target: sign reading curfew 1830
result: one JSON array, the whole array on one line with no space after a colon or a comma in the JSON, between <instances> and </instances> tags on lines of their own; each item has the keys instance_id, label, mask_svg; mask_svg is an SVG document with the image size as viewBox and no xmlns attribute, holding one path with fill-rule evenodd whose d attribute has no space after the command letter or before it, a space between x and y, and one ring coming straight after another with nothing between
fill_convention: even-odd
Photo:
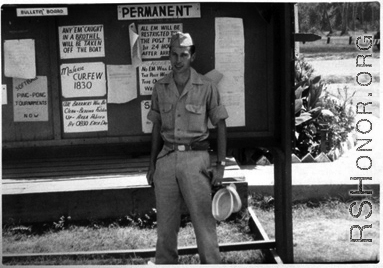
<instances>
[{"instance_id":1,"label":"sign reading curfew 1830","mask_svg":"<svg viewBox=\"0 0 383 268\"><path fill-rule=\"evenodd\" d=\"M118 5L118 20L131 20L154 19L177 18L201 18L200 3L178 3L176 4L158 4L136 5Z\"/></svg>"}]
</instances>

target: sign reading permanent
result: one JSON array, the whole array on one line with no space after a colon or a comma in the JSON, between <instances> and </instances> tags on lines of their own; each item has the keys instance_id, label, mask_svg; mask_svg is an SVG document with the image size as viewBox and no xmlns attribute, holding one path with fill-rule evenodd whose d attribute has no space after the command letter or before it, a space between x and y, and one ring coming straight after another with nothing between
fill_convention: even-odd
<instances>
[{"instance_id":1,"label":"sign reading permanent","mask_svg":"<svg viewBox=\"0 0 383 268\"><path fill-rule=\"evenodd\" d=\"M107 102L106 98L101 100L84 100L64 101L62 102L64 131L66 133L90 132L103 131L108 131L107 106Z\"/></svg>"},{"instance_id":2,"label":"sign reading permanent","mask_svg":"<svg viewBox=\"0 0 383 268\"><path fill-rule=\"evenodd\" d=\"M171 36L175 33L179 31L183 31L181 22L178 24L154 24L138 25L138 34L139 34L142 47L142 59L149 59L165 57L169 57L169 45L171 40Z\"/></svg>"},{"instance_id":3,"label":"sign reading permanent","mask_svg":"<svg viewBox=\"0 0 383 268\"><path fill-rule=\"evenodd\" d=\"M93 62L95 63L90 63L62 64L60 68L61 81L62 87L62 93L63 97L68 98L87 97L106 96L106 90L105 67L103 62Z\"/></svg>"},{"instance_id":4,"label":"sign reading permanent","mask_svg":"<svg viewBox=\"0 0 383 268\"><path fill-rule=\"evenodd\" d=\"M36 78L30 79L25 79L13 78L13 92L14 114L14 122L27 122L44 121L48 121L48 103L47 76L37 76Z\"/></svg>"},{"instance_id":5,"label":"sign reading permanent","mask_svg":"<svg viewBox=\"0 0 383 268\"><path fill-rule=\"evenodd\" d=\"M64 16L68 15L68 9L65 7L54 7L50 8L46 7L47 8L18 8L16 9L18 18L19 17L39 16Z\"/></svg>"},{"instance_id":6,"label":"sign reading permanent","mask_svg":"<svg viewBox=\"0 0 383 268\"><path fill-rule=\"evenodd\" d=\"M78 58L103 57L105 56L104 41L104 29L103 25L78 25L74 26L65 26L59 27L59 31L60 53L61 59Z\"/></svg>"},{"instance_id":7,"label":"sign reading permanent","mask_svg":"<svg viewBox=\"0 0 383 268\"><path fill-rule=\"evenodd\" d=\"M118 14L118 20L132 20L153 19L186 18L201 18L200 3L176 3L174 4L158 4L136 5L119 5L117 10Z\"/></svg>"},{"instance_id":8,"label":"sign reading permanent","mask_svg":"<svg viewBox=\"0 0 383 268\"><path fill-rule=\"evenodd\" d=\"M170 61L166 60L168 61L149 61L143 62L143 63L139 68L139 79L140 91L140 95L151 95L153 90L154 84L159 80L169 73L172 69Z\"/></svg>"}]
</instances>

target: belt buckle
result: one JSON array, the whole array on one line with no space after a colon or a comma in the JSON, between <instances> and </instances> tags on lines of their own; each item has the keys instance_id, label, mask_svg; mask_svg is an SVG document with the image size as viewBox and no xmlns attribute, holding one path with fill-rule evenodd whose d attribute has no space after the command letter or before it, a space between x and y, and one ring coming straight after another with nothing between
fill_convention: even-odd
<instances>
[{"instance_id":1,"label":"belt buckle","mask_svg":"<svg viewBox=\"0 0 383 268\"><path fill-rule=\"evenodd\" d=\"M178 145L177 147L178 151L185 151L186 149L185 145Z\"/></svg>"}]
</instances>

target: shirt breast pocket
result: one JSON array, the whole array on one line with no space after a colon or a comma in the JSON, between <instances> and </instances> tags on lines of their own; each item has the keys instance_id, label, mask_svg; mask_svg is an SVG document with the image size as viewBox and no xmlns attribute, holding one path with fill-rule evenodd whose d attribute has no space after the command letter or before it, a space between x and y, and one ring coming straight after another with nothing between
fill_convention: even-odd
<instances>
[{"instance_id":1,"label":"shirt breast pocket","mask_svg":"<svg viewBox=\"0 0 383 268\"><path fill-rule=\"evenodd\" d=\"M186 103L185 107L188 112L188 130L192 132L194 132L203 133L206 129L206 125L205 121L206 115L206 106L201 105L187 104Z\"/></svg>"},{"instance_id":2,"label":"shirt breast pocket","mask_svg":"<svg viewBox=\"0 0 383 268\"><path fill-rule=\"evenodd\" d=\"M162 124L162 128L166 130L172 129L173 121L173 114L172 110L173 106L171 103L161 103L159 104L160 108L160 111Z\"/></svg>"}]
</instances>

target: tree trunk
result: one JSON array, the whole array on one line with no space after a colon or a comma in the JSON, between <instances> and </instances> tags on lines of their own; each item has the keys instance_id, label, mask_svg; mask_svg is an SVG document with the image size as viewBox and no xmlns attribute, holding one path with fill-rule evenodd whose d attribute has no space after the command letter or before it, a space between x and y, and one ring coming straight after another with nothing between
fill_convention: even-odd
<instances>
[{"instance_id":1,"label":"tree trunk","mask_svg":"<svg viewBox=\"0 0 383 268\"><path fill-rule=\"evenodd\" d=\"M329 34L327 35L331 35L333 32L330 19L327 12L327 5L323 8L322 21L322 29L321 29L322 31L326 29L326 25L327 26L329 30Z\"/></svg>"},{"instance_id":2,"label":"tree trunk","mask_svg":"<svg viewBox=\"0 0 383 268\"><path fill-rule=\"evenodd\" d=\"M348 3L343 3L342 14L342 28L340 36L348 34L348 15L347 17L348 9Z\"/></svg>"}]
</instances>

